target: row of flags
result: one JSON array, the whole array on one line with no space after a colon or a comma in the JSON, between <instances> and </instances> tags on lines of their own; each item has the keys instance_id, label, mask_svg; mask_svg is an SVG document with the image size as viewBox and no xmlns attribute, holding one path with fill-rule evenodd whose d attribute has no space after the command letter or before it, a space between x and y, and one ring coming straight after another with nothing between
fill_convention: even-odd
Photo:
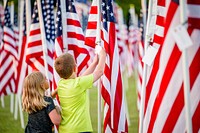
<instances>
[{"instance_id":1,"label":"row of flags","mask_svg":"<svg viewBox=\"0 0 200 133\"><path fill-rule=\"evenodd\" d=\"M92 1L91 9L88 18L88 24L86 30L86 34L84 34L82 27L83 24L79 21L79 16L76 11L74 0L68 0L64 2L64 7L61 0L57 0L56 11L54 8L54 0L35 0L32 13L28 12L26 5L27 0L20 3L23 8L19 11L20 22L18 22L18 27L11 22L10 0L8 0L5 7L0 9L5 13L1 17L2 33L1 31L2 38L0 50L0 96L7 95L13 93L21 95L22 91L23 80L25 76L34 70L40 71L44 73L49 81L51 91L55 91L59 77L55 71L53 65L55 58L65 52L71 53L75 58L78 68L78 74L80 75L88 66L90 61L93 57L96 40L97 24L97 8L102 8L102 13L98 14L102 16L101 24L102 24L100 37L101 39L101 44L105 49L107 54L105 71L101 83L102 83L101 94L105 102L104 111L104 132L128 132L128 128L126 111L123 87L122 74L122 68L123 66L120 60L123 50L119 51L120 47L119 46L118 40L123 40L124 44L122 42L122 49L127 49L128 45L126 44L128 37L124 39L117 38L116 22L113 9L117 7L115 3L113 7L113 0L103 1L103 5L99 5L96 0ZM27 17L31 17L31 22L29 26ZM126 28L126 32L128 35L128 29ZM92 35L93 37L92 41L90 40ZM89 33L88 31L93 31ZM119 32L121 32L120 28Z\"/></svg>"},{"instance_id":2,"label":"row of flags","mask_svg":"<svg viewBox=\"0 0 200 133\"><path fill-rule=\"evenodd\" d=\"M151 47L159 46L159 48L152 66L148 67L147 76L147 81L145 87L145 102L141 104L142 93L141 95L143 81L144 65L142 59L145 54L144 40L141 34L147 31L141 31L135 21L134 15L132 22L128 28L120 16L121 12L117 5L111 0L102 0L101 5L95 0L92 1L88 18L87 27L85 31L81 30L83 25L79 20L79 16L76 12L74 0L66 1L66 10L63 10L61 1L57 0L57 9L55 13L52 0L36 1L34 6L28 39L26 33L25 19L29 12L23 11L24 24L24 31L14 31L14 28L10 21L10 16L6 14L10 10L8 4L4 10L5 15L0 14L2 25L0 29L4 34L1 34L3 41L0 46L0 96L13 92L21 94L22 88L22 83L25 76L34 69L42 71L47 75L52 87L52 92L56 87L59 77L53 67L53 63L54 59L64 52L68 51L75 57L78 67L79 75L87 68L88 64L93 57L97 34L97 29L98 8L101 6L101 21L100 34L101 44L105 49L107 54L105 71L101 81L101 94L104 101L104 127L103 131L107 133L112 132L128 132L128 127L125 101L124 80L128 79L122 79L122 74L127 71L130 77L135 69L137 72L137 93L138 111L142 105L144 108L142 123L143 123L143 132L186 132L186 125L183 83L182 52L178 49L177 44L171 32L176 26L180 24L180 9L179 0L158 0L153 2L155 22L150 29L154 29L152 38ZM200 126L200 112L200 97L199 93L200 79L200 64L199 60L200 56L199 23L200 18L199 14L200 4L198 0L187 0L187 30L194 45L187 49L189 70L190 88L190 100L193 132L199 132ZM23 36L18 40L16 34L21 32ZM0 10L4 9L1 6Z\"/></svg>"},{"instance_id":3,"label":"row of flags","mask_svg":"<svg viewBox=\"0 0 200 133\"><path fill-rule=\"evenodd\" d=\"M142 131L146 133L147 132L189 132L186 125L187 121L186 116L186 109L184 93L184 88L183 69L184 69L182 65L183 61L183 53L179 49L175 40L172 33L175 27L181 24L180 17L181 12L180 1L178 0L160 0L156 1L152 1L152 5L153 11L156 15L156 19L154 27L154 33L152 37L153 39L150 45L153 46L159 46L159 49L152 66L148 68L147 73L147 82L145 86L145 92L146 92L144 104L139 105L144 107L144 112L142 112L144 117L141 121L142 121L143 127ZM199 11L200 9L200 2L197 0L186 0L186 8L183 10L187 11L186 17L188 18L187 25L182 24L186 29L193 43L193 45L187 49L187 57L189 69L186 71L189 71L189 79L190 87L189 93L190 97L189 101L190 107L192 127L191 126L192 132L196 133L200 131L200 126L199 122L200 114L200 95L199 91L200 83L200 41L199 36L200 30L198 26L199 25L200 17ZM139 63L140 67L143 67L142 63ZM139 81L143 81L142 77Z\"/></svg>"}]
</instances>

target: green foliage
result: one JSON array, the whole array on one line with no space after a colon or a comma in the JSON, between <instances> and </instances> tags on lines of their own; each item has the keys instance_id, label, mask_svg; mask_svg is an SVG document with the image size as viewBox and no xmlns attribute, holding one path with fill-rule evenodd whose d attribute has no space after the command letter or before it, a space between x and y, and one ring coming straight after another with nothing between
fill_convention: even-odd
<instances>
[{"instance_id":1,"label":"green foliage","mask_svg":"<svg viewBox=\"0 0 200 133\"><path fill-rule=\"evenodd\" d=\"M141 4L141 0L116 0L116 1L121 8L123 9L123 13L126 20L127 20L129 8L130 8L130 4L133 4L135 8L137 14L139 15L140 14Z\"/></svg>"}]
</instances>

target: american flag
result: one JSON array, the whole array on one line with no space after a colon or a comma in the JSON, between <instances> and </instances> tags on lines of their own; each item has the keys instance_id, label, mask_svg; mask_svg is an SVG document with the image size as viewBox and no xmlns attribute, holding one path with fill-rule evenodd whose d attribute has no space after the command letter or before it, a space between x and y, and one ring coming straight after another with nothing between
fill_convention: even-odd
<instances>
[{"instance_id":1,"label":"american flag","mask_svg":"<svg viewBox=\"0 0 200 133\"><path fill-rule=\"evenodd\" d=\"M0 85L1 86L0 91L0 96L3 95L7 95L14 91L15 87L15 81L14 76L17 54L16 45L14 39L14 32L12 28L10 15L10 11L8 5L8 1L7 1L5 9L5 14L4 25L3 30L4 28L4 33L2 46L0 48Z\"/></svg>"},{"instance_id":2,"label":"american flag","mask_svg":"<svg viewBox=\"0 0 200 133\"><path fill-rule=\"evenodd\" d=\"M5 16L4 21L4 25L3 29L4 33L3 40L4 44L3 49L8 52L12 55L17 59L17 54L18 54L17 50L17 46L15 42L15 36L11 22L11 14L10 14L11 12L9 7L8 4L9 1L8 1L6 6L4 14Z\"/></svg>"},{"instance_id":3,"label":"american flag","mask_svg":"<svg viewBox=\"0 0 200 133\"><path fill-rule=\"evenodd\" d=\"M46 1L42 1L42 7L45 7L45 10L42 11L44 12L43 15L45 27L46 36L47 44L47 57L48 71L48 75L50 82L50 88L52 88L53 76L53 66L54 50L55 34L55 29L54 12L54 0L44 0ZM47 14L44 13L46 12Z\"/></svg>"},{"instance_id":4,"label":"american flag","mask_svg":"<svg viewBox=\"0 0 200 133\"><path fill-rule=\"evenodd\" d=\"M154 62L153 68L151 72L150 77L147 83L146 90L146 95L144 115L144 122L143 120L144 127L143 132L186 132L185 106L184 101L183 81L182 58L181 59L182 52L178 48L176 43L170 31L175 27L180 24L180 8L178 0L158 0L158 12L159 17L157 17L156 25L162 29L163 26L163 32L158 32L161 34L154 35L154 42L161 45L161 46ZM200 64L199 60L200 56L200 39L199 41L200 31L199 25L200 17L199 12L200 6L200 2L197 0L187 0L188 21L188 25L187 30L193 42L193 46L187 49L190 81L190 100L191 108L192 124L193 132L196 133L200 131L200 95L199 91L200 81Z\"/></svg>"},{"instance_id":5,"label":"american flag","mask_svg":"<svg viewBox=\"0 0 200 133\"><path fill-rule=\"evenodd\" d=\"M54 55L54 59L55 59L63 53L64 53L65 48L64 50L64 48L62 36L62 28L63 30L62 23L61 9L61 5L60 0L57 1L57 6L56 21L56 29L55 46ZM55 69L54 70L54 74L53 72L54 76L53 83L53 88L55 89L57 88L57 84L60 78Z\"/></svg>"},{"instance_id":6,"label":"american flag","mask_svg":"<svg viewBox=\"0 0 200 133\"><path fill-rule=\"evenodd\" d=\"M66 10L67 12L66 17L67 31L67 35L68 49L70 54L74 55L78 68L78 75L82 73L86 68L87 66L87 62L88 62L90 58L89 53L85 44L85 38L83 32L83 30L80 23L78 16L75 9L74 2L73 0L68 0L70 1L66 1Z\"/></svg>"},{"instance_id":7,"label":"american flag","mask_svg":"<svg viewBox=\"0 0 200 133\"><path fill-rule=\"evenodd\" d=\"M122 82L120 65L119 58L119 53L118 49L116 32L115 25L115 19L113 11L112 1L111 0L105 1L107 0L102 0L102 19L103 27L101 30L101 36L102 42L107 54L106 64L102 83L102 96L105 102L104 111L104 132L108 133L115 132L128 132L128 130L126 114L125 108L124 93L122 86Z\"/></svg>"},{"instance_id":8,"label":"american flag","mask_svg":"<svg viewBox=\"0 0 200 133\"><path fill-rule=\"evenodd\" d=\"M107 54L106 64L102 82L102 96L105 102L104 111L104 132L108 133L111 132L128 132L127 121L125 107L123 90L122 85L121 73L119 59L119 52L117 43L117 39L115 25L115 21L112 4L110 0L106 2L102 1L103 28L101 30L101 36L102 42ZM93 0L90 11L86 33L86 44L94 48L95 46L97 31L98 6L99 6L96 0Z\"/></svg>"},{"instance_id":9,"label":"american flag","mask_svg":"<svg viewBox=\"0 0 200 133\"><path fill-rule=\"evenodd\" d=\"M20 41L21 43L19 44L18 55L18 64L17 69L16 84L16 88L15 93L20 94L22 93L23 81L25 77L28 73L28 66L26 62L25 61L25 53L27 45L26 46L27 42L26 25L26 4L24 1L24 6L22 14L20 11L20 15L23 15L23 21L22 19L23 25L22 30L21 28L19 32L22 32L22 36L20 37L21 41Z\"/></svg>"},{"instance_id":10,"label":"american flag","mask_svg":"<svg viewBox=\"0 0 200 133\"><path fill-rule=\"evenodd\" d=\"M88 23L86 31L85 44L93 48L95 48L96 39L97 31L96 32L97 26L97 20L98 16L97 15L98 9L97 0L93 0L90 10L89 16L88 19Z\"/></svg>"},{"instance_id":11,"label":"american flag","mask_svg":"<svg viewBox=\"0 0 200 133\"><path fill-rule=\"evenodd\" d=\"M53 0L45 0L47 1L42 0L40 4L41 4L42 10L42 16L43 20L39 20L39 16L38 9L37 1L35 1L34 6L33 12L31 25L30 28L30 33L28 39L28 44L26 52L26 61L33 69L34 70L38 70L42 72L45 72L45 61L46 61L48 66L46 69L48 69L48 74L47 76L50 81L50 88L51 86L51 81L53 81L53 44L55 37L55 32L54 21L53 17L54 17L53 11L54 7L53 4ZM46 38L45 43L47 44L42 44L42 40L41 35L44 33L41 33L41 29L40 28L44 26L40 25L39 21L43 21L44 24L45 40ZM44 45L48 46L46 48L48 49L46 49L43 54L43 45ZM44 57L44 53L45 53L47 58L45 60Z\"/></svg>"}]
</instances>

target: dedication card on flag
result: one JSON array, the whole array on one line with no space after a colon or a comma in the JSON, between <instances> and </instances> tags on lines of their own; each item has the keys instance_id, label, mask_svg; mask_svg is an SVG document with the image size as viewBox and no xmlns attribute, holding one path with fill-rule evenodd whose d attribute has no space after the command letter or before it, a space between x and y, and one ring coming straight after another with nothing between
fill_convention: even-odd
<instances>
[{"instance_id":1,"label":"dedication card on flag","mask_svg":"<svg viewBox=\"0 0 200 133\"><path fill-rule=\"evenodd\" d=\"M172 32L174 38L177 43L178 47L181 51L189 47L193 44L191 39L186 29L183 25L179 25L173 29Z\"/></svg>"},{"instance_id":2,"label":"dedication card on flag","mask_svg":"<svg viewBox=\"0 0 200 133\"><path fill-rule=\"evenodd\" d=\"M158 50L160 46L161 45L159 45L155 43L154 42L153 46L149 45L145 54L142 60L143 62L149 66L152 66L154 60L157 54Z\"/></svg>"}]
</instances>

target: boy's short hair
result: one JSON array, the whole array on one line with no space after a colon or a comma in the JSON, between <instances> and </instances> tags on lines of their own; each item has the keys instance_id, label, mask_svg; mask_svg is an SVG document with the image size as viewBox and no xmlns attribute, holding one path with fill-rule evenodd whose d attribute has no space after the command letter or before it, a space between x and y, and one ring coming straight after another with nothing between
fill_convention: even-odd
<instances>
[{"instance_id":1,"label":"boy's short hair","mask_svg":"<svg viewBox=\"0 0 200 133\"><path fill-rule=\"evenodd\" d=\"M65 78L66 79L70 77L72 75L74 67L76 66L74 58L71 54L67 53L66 53L64 54L63 54L56 58L54 65L56 71L61 78Z\"/></svg>"}]
</instances>

